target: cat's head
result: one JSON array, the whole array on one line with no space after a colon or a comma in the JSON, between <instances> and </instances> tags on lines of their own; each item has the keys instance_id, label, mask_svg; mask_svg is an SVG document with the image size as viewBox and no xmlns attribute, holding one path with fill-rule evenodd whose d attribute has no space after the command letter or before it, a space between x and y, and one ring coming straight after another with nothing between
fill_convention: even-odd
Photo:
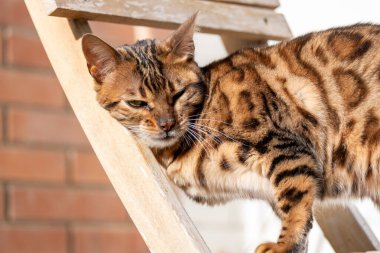
<instances>
[{"instance_id":1,"label":"cat's head","mask_svg":"<svg viewBox=\"0 0 380 253\"><path fill-rule=\"evenodd\" d=\"M85 35L82 40L82 46L89 71L95 81L95 89L97 93L97 100L112 116L149 146L159 148L169 147L178 142L188 129L188 125L202 107L206 92L200 69L194 60L194 48L193 37L196 15L194 15L180 26L173 34L163 41L149 40L141 40L132 45L124 45L115 49L94 35Z\"/></svg>"}]
</instances>

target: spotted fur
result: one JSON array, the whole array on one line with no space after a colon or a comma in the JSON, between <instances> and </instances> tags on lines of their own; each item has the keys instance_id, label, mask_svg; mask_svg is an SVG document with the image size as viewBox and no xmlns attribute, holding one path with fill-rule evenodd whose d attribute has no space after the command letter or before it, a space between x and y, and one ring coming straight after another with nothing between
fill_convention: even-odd
<instances>
[{"instance_id":1,"label":"spotted fur","mask_svg":"<svg viewBox=\"0 0 380 253\"><path fill-rule=\"evenodd\" d=\"M83 50L87 60L90 73L96 81L97 99L104 108L148 145L165 168L169 177L195 201L212 205L238 198L258 198L268 200L282 221L282 229L277 243L266 243L259 246L255 252L302 252L306 246L307 235L312 226L313 216L312 210L315 200L371 197L378 205L380 197L380 40L379 25L363 24L313 33L267 48L246 48L200 69L193 58L194 46L192 39L195 17L194 15L165 41L145 40L113 49L95 36L87 35L83 40ZM139 108L133 106L138 101Z\"/></svg>"}]
</instances>

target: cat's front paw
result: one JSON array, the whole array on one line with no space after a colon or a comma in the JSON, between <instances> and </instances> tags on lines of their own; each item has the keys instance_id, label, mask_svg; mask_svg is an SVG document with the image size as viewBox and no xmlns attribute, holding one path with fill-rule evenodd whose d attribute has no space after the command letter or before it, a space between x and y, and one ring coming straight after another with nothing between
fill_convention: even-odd
<instances>
[{"instance_id":1,"label":"cat's front paw","mask_svg":"<svg viewBox=\"0 0 380 253\"><path fill-rule=\"evenodd\" d=\"M255 249L255 253L284 253L289 252L289 251L285 245L286 244L270 243L264 243L260 245Z\"/></svg>"}]
</instances>

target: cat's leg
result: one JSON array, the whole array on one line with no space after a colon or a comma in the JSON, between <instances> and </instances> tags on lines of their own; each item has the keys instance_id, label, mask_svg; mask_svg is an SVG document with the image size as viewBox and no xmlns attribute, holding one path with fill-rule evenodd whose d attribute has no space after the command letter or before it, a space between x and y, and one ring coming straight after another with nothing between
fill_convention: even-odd
<instances>
[{"instance_id":1,"label":"cat's leg","mask_svg":"<svg viewBox=\"0 0 380 253\"><path fill-rule=\"evenodd\" d=\"M255 253L296 253L307 252L307 235L312 226L313 217L312 210L313 202L319 192L321 177L321 172L316 163L312 158L308 156L301 155L296 159L292 159L284 160L280 163L272 161L272 165L268 175L275 193L276 201L274 205L282 222L282 228L277 243L266 243L259 245L256 249ZM276 169L273 168L273 164L276 164Z\"/></svg>"}]
</instances>

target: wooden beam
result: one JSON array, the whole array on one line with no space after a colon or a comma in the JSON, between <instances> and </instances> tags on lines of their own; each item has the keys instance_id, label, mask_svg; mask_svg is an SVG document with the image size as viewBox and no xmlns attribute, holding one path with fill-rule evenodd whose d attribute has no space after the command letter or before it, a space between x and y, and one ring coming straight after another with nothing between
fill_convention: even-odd
<instances>
[{"instance_id":1,"label":"wooden beam","mask_svg":"<svg viewBox=\"0 0 380 253\"><path fill-rule=\"evenodd\" d=\"M234 4L239 4L251 6L261 7L265 8L274 9L280 6L280 4L278 0L205 0L208 1L212 1L229 3Z\"/></svg>"},{"instance_id":2,"label":"wooden beam","mask_svg":"<svg viewBox=\"0 0 380 253\"><path fill-rule=\"evenodd\" d=\"M183 22L195 12L199 10L200 12L197 23L202 32L220 34L254 40L283 40L291 37L291 33L283 15L274 12L274 11L261 8L199 0L168 0L164 1L150 0L129 0L119 1L97 0L48 0L51 4L49 10L50 15L70 18L75 19L82 19L103 21L147 26L170 29L174 29Z\"/></svg>"},{"instance_id":3,"label":"wooden beam","mask_svg":"<svg viewBox=\"0 0 380 253\"><path fill-rule=\"evenodd\" d=\"M336 253L358 252L375 251L380 249L380 244L371 230L357 209L352 205L348 205L347 207L341 206L319 206L315 213L316 218L325 236L328 240Z\"/></svg>"},{"instance_id":4,"label":"wooden beam","mask_svg":"<svg viewBox=\"0 0 380 253\"><path fill-rule=\"evenodd\" d=\"M92 79L87 72L86 63L81 50L80 39L83 34L91 31L86 21L70 21L64 18L48 17L46 7L46 0L25 0L28 9L52 65L70 103L93 148L122 202L151 251L157 253L176 253L180 252L197 253L209 253L210 251L199 234L181 205L171 187L163 171L157 163L149 149L139 143L117 122L104 110L96 102Z\"/></svg>"}]
</instances>

